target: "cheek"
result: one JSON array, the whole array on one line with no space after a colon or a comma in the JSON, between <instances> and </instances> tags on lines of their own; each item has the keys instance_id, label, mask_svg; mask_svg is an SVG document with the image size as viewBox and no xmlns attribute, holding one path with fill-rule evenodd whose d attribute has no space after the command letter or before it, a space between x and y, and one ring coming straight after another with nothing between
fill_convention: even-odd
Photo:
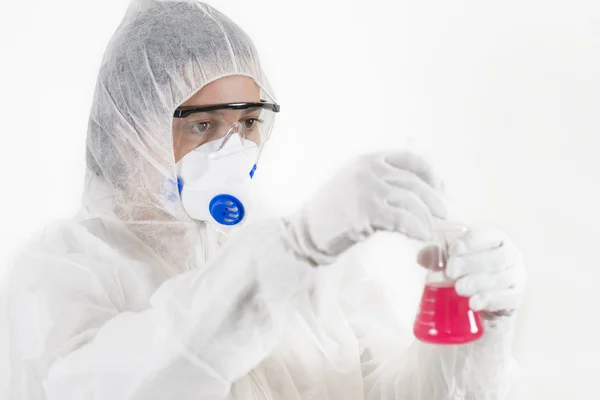
<instances>
[{"instance_id":1,"label":"cheek","mask_svg":"<svg viewBox=\"0 0 600 400\"><path fill-rule=\"evenodd\" d=\"M260 136L259 132L251 132L247 137L247 139L251 140L253 142L257 145L260 145L261 143Z\"/></svg>"},{"instance_id":2,"label":"cheek","mask_svg":"<svg viewBox=\"0 0 600 400\"><path fill-rule=\"evenodd\" d=\"M174 119L172 127L173 149L174 154L175 162L176 163L187 154L195 148L197 147L197 143L191 142L185 139L181 134L181 130L182 124L180 120Z\"/></svg>"},{"instance_id":3,"label":"cheek","mask_svg":"<svg viewBox=\"0 0 600 400\"><path fill-rule=\"evenodd\" d=\"M182 157L182 153L180 148L176 146L174 148L174 153L175 163L177 163Z\"/></svg>"},{"instance_id":4,"label":"cheek","mask_svg":"<svg viewBox=\"0 0 600 400\"><path fill-rule=\"evenodd\" d=\"M182 158L190 152L199 146L196 142L193 142L181 140L179 143L174 143L174 149L175 161L176 163Z\"/></svg>"}]
</instances>

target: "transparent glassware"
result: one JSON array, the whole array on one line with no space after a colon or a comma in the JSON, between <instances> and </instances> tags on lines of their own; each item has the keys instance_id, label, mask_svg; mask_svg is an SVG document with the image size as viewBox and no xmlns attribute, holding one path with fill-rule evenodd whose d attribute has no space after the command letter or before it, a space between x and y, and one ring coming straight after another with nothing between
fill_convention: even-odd
<instances>
[{"instance_id":1,"label":"transparent glassware","mask_svg":"<svg viewBox=\"0 0 600 400\"><path fill-rule=\"evenodd\" d=\"M425 285L413 330L415 337L423 342L437 344L463 344L472 342L482 337L484 333L484 327L482 314L469 309L469 298L458 295L455 290L455 281L447 277L445 273L445 265L455 241L468 232L467 228L456 225L450 226L438 227L434 232L433 238L419 254L418 263L428 269Z\"/></svg>"}]
</instances>

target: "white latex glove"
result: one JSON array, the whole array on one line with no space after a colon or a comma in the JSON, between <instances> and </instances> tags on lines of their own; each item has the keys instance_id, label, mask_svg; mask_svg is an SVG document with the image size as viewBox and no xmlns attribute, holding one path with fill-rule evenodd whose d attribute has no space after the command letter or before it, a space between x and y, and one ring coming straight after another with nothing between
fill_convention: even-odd
<instances>
[{"instance_id":1,"label":"white latex glove","mask_svg":"<svg viewBox=\"0 0 600 400\"><path fill-rule=\"evenodd\" d=\"M521 299L525 281L525 274L521 254L512 241L502 234L494 231L476 230L469 232L450 247L448 261L444 262L447 275L456 280L455 288L458 293L469 298L469 305L473 310L482 311L486 320L484 337L470 344L458 346L437 346L416 342L410 361L413 368L411 375L405 379L406 384L399 390L404 390L398 398L439 399L466 399L497 400L505 398L518 371L518 365L511 355L515 330L515 312ZM425 267L438 271L440 250L433 245L419 251L418 262Z\"/></svg>"},{"instance_id":2,"label":"white latex glove","mask_svg":"<svg viewBox=\"0 0 600 400\"><path fill-rule=\"evenodd\" d=\"M327 264L333 262L337 256L356 243L369 237L376 231L400 232L410 237L424 240L430 237L432 230L432 215L443 219L446 214L446 204L439 193L440 182L434 175L429 165L421 158L415 154L407 151L391 151L381 153L365 155L351 161L335 174L299 212L284 220L289 241L299 255L307 258L316 264Z\"/></svg>"},{"instance_id":3,"label":"white latex glove","mask_svg":"<svg viewBox=\"0 0 600 400\"><path fill-rule=\"evenodd\" d=\"M457 241L451 250L446 269L446 274L457 281L455 287L458 294L469 298L469 306L475 311L484 311L484 315L488 318L512 314L517 308L521 300L526 279L526 272L524 268L521 253L511 240L505 234L495 231L470 231L462 238Z\"/></svg>"}]
</instances>

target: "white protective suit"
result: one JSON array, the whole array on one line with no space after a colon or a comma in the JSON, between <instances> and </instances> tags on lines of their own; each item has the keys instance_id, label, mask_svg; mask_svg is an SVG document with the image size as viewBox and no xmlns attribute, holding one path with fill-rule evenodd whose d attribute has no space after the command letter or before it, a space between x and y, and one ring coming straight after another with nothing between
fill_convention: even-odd
<instances>
[{"instance_id":1,"label":"white protective suit","mask_svg":"<svg viewBox=\"0 0 600 400\"><path fill-rule=\"evenodd\" d=\"M470 345L441 347L415 342L410 348L398 338L410 336L410 331L400 332L377 287L363 279L359 265L332 265L338 254L321 254L315 247L326 232L304 225L314 217L301 213L286 220L274 219L246 225L220 246L218 235L209 224L192 221L173 197L175 173L171 131L173 110L209 82L228 75L246 75L258 82L267 98L272 98L251 40L232 21L209 6L193 1L167 2L145 0L133 2L107 49L101 66L90 117L87 142L87 173L82 210L74 220L57 222L47 227L20 258L10 277L11 399L81 400L86 399L119 400L297 399L334 400L383 399L500 399L506 390L512 362L510 355L512 317L494 321L483 339Z\"/></svg>"}]
</instances>

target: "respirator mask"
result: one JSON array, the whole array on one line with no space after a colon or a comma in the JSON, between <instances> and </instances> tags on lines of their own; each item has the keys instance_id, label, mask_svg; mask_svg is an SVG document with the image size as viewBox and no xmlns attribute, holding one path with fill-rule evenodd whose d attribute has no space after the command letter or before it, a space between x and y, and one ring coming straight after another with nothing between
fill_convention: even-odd
<instances>
[{"instance_id":1,"label":"respirator mask","mask_svg":"<svg viewBox=\"0 0 600 400\"><path fill-rule=\"evenodd\" d=\"M224 232L241 225L252 211L252 207L248 189L257 168L257 163L264 145L269 138L273 125L275 115L280 109L278 104L262 101L255 103L235 103L212 105L198 107L192 106L178 107L174 114L174 146L183 150L191 149L176 163L177 183L183 207L190 218L215 224L218 229Z\"/></svg>"}]
</instances>

